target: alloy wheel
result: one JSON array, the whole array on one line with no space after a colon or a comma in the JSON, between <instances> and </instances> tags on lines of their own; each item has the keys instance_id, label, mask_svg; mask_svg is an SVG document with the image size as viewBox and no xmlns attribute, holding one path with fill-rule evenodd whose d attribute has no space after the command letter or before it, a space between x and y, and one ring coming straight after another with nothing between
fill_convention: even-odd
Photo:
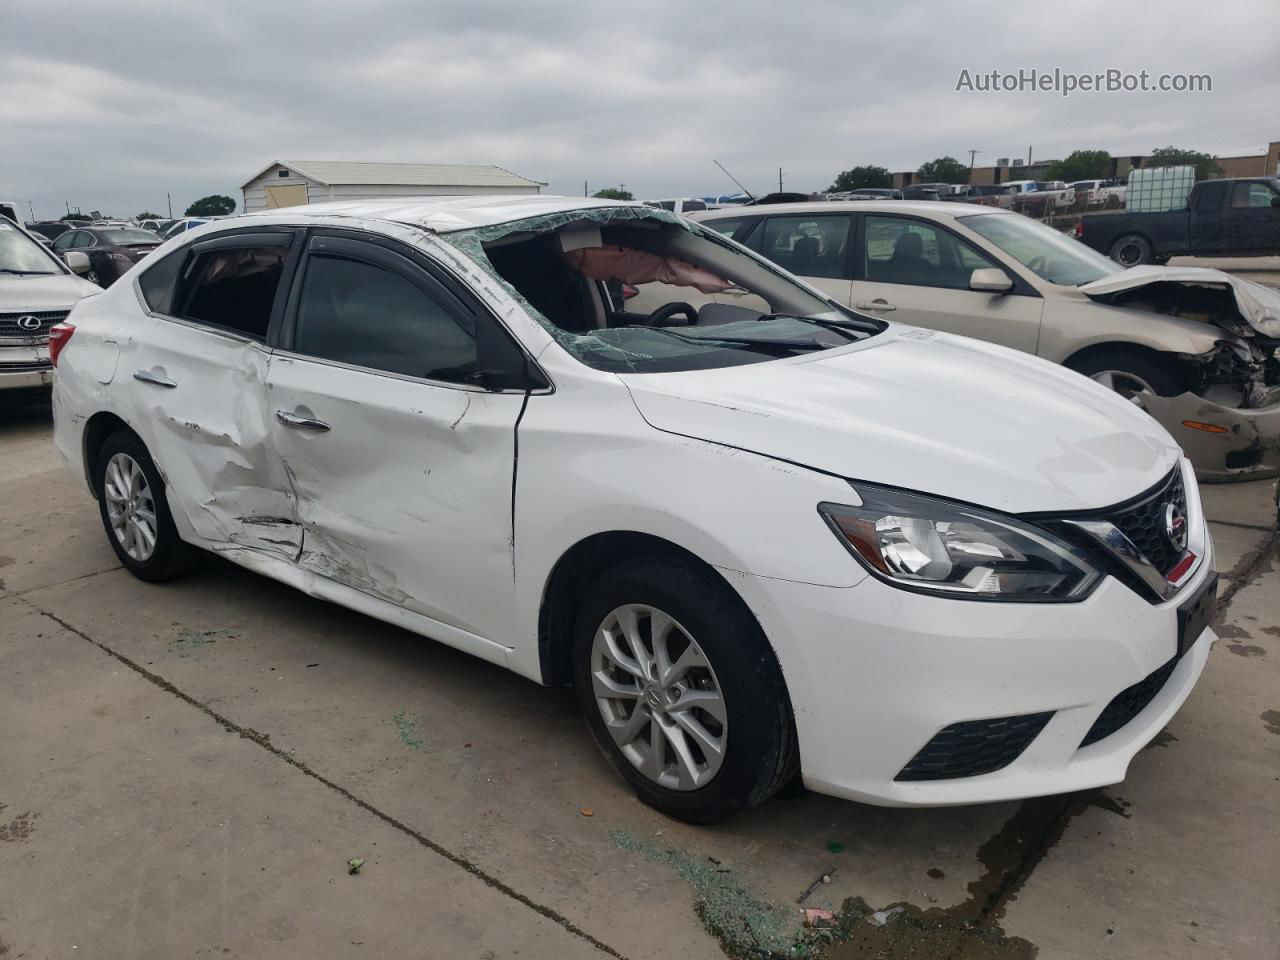
<instances>
[{"instance_id":1,"label":"alloy wheel","mask_svg":"<svg viewBox=\"0 0 1280 960\"><path fill-rule=\"evenodd\" d=\"M140 465L127 453L120 452L111 457L106 467L103 493L111 530L121 548L130 558L141 563L150 559L155 552L158 530L155 503L145 474Z\"/></svg>"},{"instance_id":2,"label":"alloy wheel","mask_svg":"<svg viewBox=\"0 0 1280 960\"><path fill-rule=\"evenodd\" d=\"M719 683L705 653L688 631L663 611L646 604L624 604L604 617L593 638L590 667L594 699L609 733L622 755L645 777L664 788L683 791L694 790L711 782L723 764L727 742L727 711Z\"/></svg>"},{"instance_id":3,"label":"alloy wheel","mask_svg":"<svg viewBox=\"0 0 1280 960\"><path fill-rule=\"evenodd\" d=\"M1147 382L1137 375L1130 372L1118 370L1103 370L1091 375L1091 379L1096 381L1117 393L1137 406L1145 408L1144 400L1146 395L1155 396L1155 391Z\"/></svg>"}]
</instances>

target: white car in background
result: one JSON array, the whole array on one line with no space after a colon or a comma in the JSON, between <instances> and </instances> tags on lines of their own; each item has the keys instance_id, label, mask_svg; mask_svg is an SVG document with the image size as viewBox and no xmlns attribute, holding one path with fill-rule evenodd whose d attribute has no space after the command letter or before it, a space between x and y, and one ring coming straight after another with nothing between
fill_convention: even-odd
<instances>
[{"instance_id":1,"label":"white car in background","mask_svg":"<svg viewBox=\"0 0 1280 960\"><path fill-rule=\"evenodd\" d=\"M676 198L645 201L646 206L665 210L682 215L709 210L708 205L704 200L696 198Z\"/></svg>"},{"instance_id":2,"label":"white car in background","mask_svg":"<svg viewBox=\"0 0 1280 960\"><path fill-rule=\"evenodd\" d=\"M709 212L693 219L737 239L856 311L1001 344L1058 363L1097 380L1154 415L1185 449L1204 480L1256 479L1280 470L1280 293L1217 270L1147 266L1127 270L1072 238L1021 215L970 204L866 201L858 204L812 203ZM714 299L760 307L759 301L729 293L692 297L692 304Z\"/></svg>"},{"instance_id":3,"label":"white car in background","mask_svg":"<svg viewBox=\"0 0 1280 960\"><path fill-rule=\"evenodd\" d=\"M74 304L82 298L100 293L99 287L79 277L32 234L5 217L0 217L0 403L18 395L47 396L52 377L49 341L51 328L65 320ZM87 271L90 262L85 254L78 253L68 259L77 267Z\"/></svg>"},{"instance_id":4,"label":"white car in background","mask_svg":"<svg viewBox=\"0 0 1280 960\"><path fill-rule=\"evenodd\" d=\"M1212 642L1213 554L1193 472L1167 433L1133 405L1078 375L998 346L858 315L717 233L641 204L537 196L372 200L272 210L195 230L74 311L56 335L55 444L98 501L106 535L124 567L146 581L181 575L204 549L309 593L439 640L547 685L571 683L603 753L643 800L676 817L708 823L765 800L798 772L818 792L893 806L972 803L1075 790L1119 781L1135 753L1163 728L1196 683ZM667 300L643 315L612 296L616 285L727 292L764 308Z\"/></svg>"},{"instance_id":5,"label":"white car in background","mask_svg":"<svg viewBox=\"0 0 1280 960\"><path fill-rule=\"evenodd\" d=\"M1077 195L1087 196L1086 205L1091 208L1101 207L1109 209L1116 209L1124 206L1127 192L1127 186L1118 180L1110 179L1094 179L1075 182L1071 184Z\"/></svg>"}]
</instances>

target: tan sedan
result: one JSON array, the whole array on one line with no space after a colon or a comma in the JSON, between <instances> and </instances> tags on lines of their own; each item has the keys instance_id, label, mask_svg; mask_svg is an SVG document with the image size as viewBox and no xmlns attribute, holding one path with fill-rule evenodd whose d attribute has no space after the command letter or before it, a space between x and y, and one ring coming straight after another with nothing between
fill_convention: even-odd
<instances>
[{"instance_id":1,"label":"tan sedan","mask_svg":"<svg viewBox=\"0 0 1280 960\"><path fill-rule=\"evenodd\" d=\"M841 304L867 314L990 341L1063 364L1118 391L1149 411L1175 436L1205 479L1251 479L1280 472L1280 294L1219 271L1147 267L1125 270L1071 238L1024 216L974 204L867 200L859 203L800 203L717 210L689 217L738 241L813 284ZM768 309L749 294L693 295L683 287L645 295L705 302L733 303L754 310Z\"/></svg>"}]
</instances>

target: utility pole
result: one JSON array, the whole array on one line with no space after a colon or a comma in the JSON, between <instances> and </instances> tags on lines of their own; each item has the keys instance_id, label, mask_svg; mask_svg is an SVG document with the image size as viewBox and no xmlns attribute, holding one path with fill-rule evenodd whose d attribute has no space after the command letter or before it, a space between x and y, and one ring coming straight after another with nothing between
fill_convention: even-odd
<instances>
[{"instance_id":1,"label":"utility pole","mask_svg":"<svg viewBox=\"0 0 1280 960\"><path fill-rule=\"evenodd\" d=\"M69 201L64 200L64 204L66 205L66 209L67 215L70 215L70 212Z\"/></svg>"},{"instance_id":2,"label":"utility pole","mask_svg":"<svg viewBox=\"0 0 1280 960\"><path fill-rule=\"evenodd\" d=\"M975 149L971 149L968 151L970 154L970 173L972 174L974 167L975 163L975 159L976 153L981 152L981 151Z\"/></svg>"},{"instance_id":3,"label":"utility pole","mask_svg":"<svg viewBox=\"0 0 1280 960\"><path fill-rule=\"evenodd\" d=\"M28 202L29 207L29 211L32 221L35 221L33 206L31 201Z\"/></svg>"},{"instance_id":4,"label":"utility pole","mask_svg":"<svg viewBox=\"0 0 1280 960\"><path fill-rule=\"evenodd\" d=\"M783 192L783 171L782 167L779 167L778 187L779 193Z\"/></svg>"},{"instance_id":5,"label":"utility pole","mask_svg":"<svg viewBox=\"0 0 1280 960\"><path fill-rule=\"evenodd\" d=\"M1027 156L1027 167L1031 166L1032 162L1032 146L1029 146Z\"/></svg>"},{"instance_id":6,"label":"utility pole","mask_svg":"<svg viewBox=\"0 0 1280 960\"><path fill-rule=\"evenodd\" d=\"M584 189L583 196L586 197L588 196L588 181L584 179Z\"/></svg>"},{"instance_id":7,"label":"utility pole","mask_svg":"<svg viewBox=\"0 0 1280 960\"><path fill-rule=\"evenodd\" d=\"M169 219L173 219L172 205L171 194L167 192L166 195L168 203L168 215Z\"/></svg>"}]
</instances>

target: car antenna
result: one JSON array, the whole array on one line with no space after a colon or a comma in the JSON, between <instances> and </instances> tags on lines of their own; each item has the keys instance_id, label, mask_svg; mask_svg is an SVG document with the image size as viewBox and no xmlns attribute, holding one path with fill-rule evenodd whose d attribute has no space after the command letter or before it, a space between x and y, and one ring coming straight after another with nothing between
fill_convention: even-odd
<instances>
[{"instance_id":1,"label":"car antenna","mask_svg":"<svg viewBox=\"0 0 1280 960\"><path fill-rule=\"evenodd\" d=\"M713 159L713 163L718 167L747 195L749 199L754 200L756 199L752 193L739 181L718 161Z\"/></svg>"}]
</instances>

